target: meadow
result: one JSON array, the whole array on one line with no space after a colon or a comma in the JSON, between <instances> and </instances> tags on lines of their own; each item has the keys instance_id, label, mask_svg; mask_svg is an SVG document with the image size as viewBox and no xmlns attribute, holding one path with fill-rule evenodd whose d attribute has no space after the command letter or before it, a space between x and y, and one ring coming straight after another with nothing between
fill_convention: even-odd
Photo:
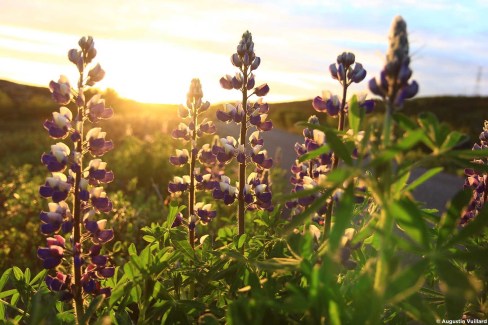
<instances>
[{"instance_id":1,"label":"meadow","mask_svg":"<svg viewBox=\"0 0 488 325\"><path fill-rule=\"evenodd\" d=\"M119 97L114 90L98 91L94 85L105 75L99 66L92 66L94 39L84 37L68 56L82 76L74 90L61 78L44 88L0 81L0 316L6 324L331 324L430 324L445 320L487 320L488 207L484 206L487 193L488 121L485 125L487 97L444 97L414 98L419 88L409 67L408 44L402 18L396 18L392 27L398 40L391 43L384 70L367 75L352 53L345 52L332 59L329 74L343 86L343 96L267 105L263 99L273 85L255 83L253 72L262 60L254 54L251 33L245 32L230 60L239 73L234 77L223 74L221 87L234 91L241 104L207 103L199 79L192 79L184 105L144 104ZM460 188L443 213L415 201L412 191L443 170L467 177L465 189ZM303 143L282 144L296 147L297 161L293 166L272 166L279 157L271 157L261 136L273 127L304 136ZM366 80L375 100L346 96L348 85ZM241 131L238 140L221 133L218 129L224 122ZM411 171L421 166L427 171L418 178L408 182ZM78 115L58 109L65 105Z\"/></svg>"}]
</instances>

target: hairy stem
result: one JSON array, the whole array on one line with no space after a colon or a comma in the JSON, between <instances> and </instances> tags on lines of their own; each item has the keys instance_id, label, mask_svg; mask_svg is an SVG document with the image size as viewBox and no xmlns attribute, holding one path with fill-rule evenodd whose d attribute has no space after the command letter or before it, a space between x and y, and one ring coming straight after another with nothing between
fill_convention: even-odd
<instances>
[{"instance_id":1,"label":"hairy stem","mask_svg":"<svg viewBox=\"0 0 488 325\"><path fill-rule=\"evenodd\" d=\"M244 192L246 180L246 163L245 161L239 164L239 182L238 205L238 234L240 235L244 234L245 230L244 226L245 210ZM246 148L247 129L247 93L248 71L249 67L244 65L243 76L242 99L242 107L244 111L243 118L241 122L240 136L239 140L239 144Z\"/></svg>"},{"instance_id":2,"label":"hairy stem","mask_svg":"<svg viewBox=\"0 0 488 325\"><path fill-rule=\"evenodd\" d=\"M195 174L196 156L194 153L194 149L196 149L197 131L197 110L193 104L192 116L193 120L194 129L192 135L192 139L190 149L190 178L189 199L188 203L189 207L189 220L191 220L192 216L195 216ZM191 247L194 249L195 241L195 228L191 228L189 231L189 239Z\"/></svg>"},{"instance_id":3,"label":"hairy stem","mask_svg":"<svg viewBox=\"0 0 488 325\"><path fill-rule=\"evenodd\" d=\"M77 249L78 249L77 245L81 245L81 211L80 188L80 183L82 175L83 165L83 124L85 107L84 105L78 108L78 113L76 121L82 122L77 126L77 130L80 134L80 138L76 143L76 155L78 167L75 174L74 189L74 197L73 216L74 220L73 229L73 260L72 269L74 280L73 292L74 298L74 307L76 318L76 323L81 324L84 313L84 305L82 293L81 276L81 266L77 259L80 260L81 246L78 253ZM83 93L83 69L80 73L78 85L78 91L81 96Z\"/></svg>"}]
</instances>

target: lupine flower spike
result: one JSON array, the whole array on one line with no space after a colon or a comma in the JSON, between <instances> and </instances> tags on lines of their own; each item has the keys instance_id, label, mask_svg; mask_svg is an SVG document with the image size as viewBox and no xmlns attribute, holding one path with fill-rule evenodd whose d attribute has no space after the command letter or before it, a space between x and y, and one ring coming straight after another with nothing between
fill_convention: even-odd
<instances>
[{"instance_id":1,"label":"lupine flower spike","mask_svg":"<svg viewBox=\"0 0 488 325\"><path fill-rule=\"evenodd\" d=\"M401 16L395 17L391 27L389 38L389 48L386 57L386 63L378 78L372 78L369 82L369 88L371 92L383 98L385 102L386 108L384 123L384 139L385 145L389 144L390 140L391 126L390 128L392 108L401 109L405 100L414 97L417 93L419 89L419 84L415 81L408 82L412 75L412 71L409 66L410 62L408 36L406 23Z\"/></svg>"},{"instance_id":2,"label":"lupine flower spike","mask_svg":"<svg viewBox=\"0 0 488 325\"><path fill-rule=\"evenodd\" d=\"M105 106L105 102L100 95L94 95L86 104L84 92L87 86L92 86L104 78L105 72L98 63L88 71L88 67L96 55L93 37L82 37L79 42L79 48L70 50L68 54L69 60L77 66L80 76L76 89L73 89L66 76L61 76L57 82L52 81L49 85L53 100L62 107L52 114L52 120L45 120L44 127L53 139L66 139L69 135L70 145L60 142L51 146L51 150L42 155L41 161L53 175L46 178L46 182L39 190L41 196L52 200L47 211L40 212L41 232L48 236L46 247L38 248L38 256L43 262L44 268L53 270L53 275L49 275L45 278L48 289L60 293L60 299L66 301L73 299L78 324L84 316L84 299L88 294L110 296L111 291L110 287L102 287L102 280L113 276L115 269L112 265L109 256L102 253L102 246L114 238L113 230L107 228L107 219L98 220L99 213L109 213L112 209L112 204L103 188L103 184L111 182L114 178L113 172L107 169L107 164L98 158L113 148L113 143L105 138L107 134L98 127L93 128L85 133L84 125L87 120L92 123L109 118L113 115L113 110ZM86 166L84 161L88 152L94 157ZM64 270L72 270L71 275L55 270L62 265ZM68 104L74 104L76 115L68 108ZM69 241L65 240L64 234L69 235ZM68 205L69 201L72 205L72 211ZM63 264L71 264L71 268Z\"/></svg>"},{"instance_id":3,"label":"lupine flower spike","mask_svg":"<svg viewBox=\"0 0 488 325\"><path fill-rule=\"evenodd\" d=\"M472 190L472 198L468 207L464 213L460 222L462 226L477 216L479 212L488 200L488 174L484 173L478 172L471 168L467 168L465 171L466 178L464 188ZM488 121L485 121L483 130L479 136L480 142L479 144L475 144L472 149L475 150L488 149ZM488 158L474 160L475 163L484 165L488 165Z\"/></svg>"},{"instance_id":4,"label":"lupine flower spike","mask_svg":"<svg viewBox=\"0 0 488 325\"><path fill-rule=\"evenodd\" d=\"M330 64L329 69L332 78L339 81L343 89L342 99L336 95L326 92L322 97L318 96L314 98L312 105L317 112L324 113L331 117L339 117L338 130L342 132L345 128L345 120L348 109L348 104L346 101L348 87L353 83L360 83L366 76L366 72L361 63L355 61L355 54L348 52L344 52L337 57L337 63ZM321 183L328 173L339 165L339 159L335 156L333 152L323 154L316 158L306 161L300 162L297 159L295 163L291 168L292 174L291 182L294 187L292 191L295 192L314 187ZM296 143L295 148L298 158L310 151L314 150L325 144L326 140L325 133L319 130L306 128L303 132L305 140L304 144ZM330 228L333 205L333 198L329 202L319 209L315 215L314 220L321 224L325 224L325 229L324 233L327 234ZM287 202L286 206L299 212L309 205L312 204L319 194L315 194L307 197L303 197L295 201ZM359 107L369 113L374 109L374 100L367 100L364 96L360 98ZM319 119L315 116L311 116L307 122L313 125L319 125Z\"/></svg>"},{"instance_id":5,"label":"lupine flower spike","mask_svg":"<svg viewBox=\"0 0 488 325\"><path fill-rule=\"evenodd\" d=\"M176 150L176 155L170 157L170 162L176 166L180 166L189 165L189 174L182 177L174 177L173 182L168 183L168 191L174 196L180 196L183 192L188 191L188 217L189 239L191 246L194 247L195 237L195 228L197 221L205 225L216 216L216 211L211 210L211 205L200 202L196 203L196 193L197 189L206 190L211 190L216 186L217 181L209 169L217 163L216 158L209 145L205 144L200 149L197 144L198 139L205 134L210 135L215 133L216 129L214 123L205 119L199 121L198 117L210 107L210 102L202 102L203 94L201 84L199 79L192 79L187 98L186 106L180 105L178 112L181 118L190 120L188 124L180 123L176 129L171 133L174 138L190 142L190 149ZM177 226L183 224L182 216L178 217L173 226ZM198 161L202 168L196 166Z\"/></svg>"},{"instance_id":6,"label":"lupine flower spike","mask_svg":"<svg viewBox=\"0 0 488 325\"><path fill-rule=\"evenodd\" d=\"M268 104L264 103L261 98L252 104L248 101L251 96L264 97L269 91L269 87L266 83L255 88L255 77L253 72L260 66L261 59L255 55L251 32L245 31L237 47L237 51L231 57L231 63L239 69L235 76L227 75L220 79L220 83L223 88L230 90L234 89L240 91L242 95L241 101L234 104L226 104L223 109L217 111L217 118L222 121L228 123L232 122L240 124L240 136L237 141L232 137L222 138L219 143L212 148L220 163L229 163L235 156L239 164L239 179L235 187L231 185L229 177L222 176L218 186L214 189L213 196L217 199L223 199L225 204L232 204L237 197L238 204L238 235L244 234L244 211L258 208L269 210L273 209L271 202L271 188L267 174L272 165L272 159L268 157L267 152L263 147L263 140L259 134L272 129L272 124L267 115L269 108ZM254 163L256 170L247 177L246 173L246 164L250 161ZM252 124L257 129L248 139L247 134L248 129Z\"/></svg>"}]
</instances>

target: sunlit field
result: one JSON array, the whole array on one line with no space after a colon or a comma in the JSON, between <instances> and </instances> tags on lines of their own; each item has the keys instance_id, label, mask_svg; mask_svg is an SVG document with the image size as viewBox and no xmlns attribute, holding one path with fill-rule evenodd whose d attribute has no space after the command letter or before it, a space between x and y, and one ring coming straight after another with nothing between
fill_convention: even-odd
<instances>
[{"instance_id":1,"label":"sunlit field","mask_svg":"<svg viewBox=\"0 0 488 325\"><path fill-rule=\"evenodd\" d=\"M303 27L282 26L285 39L270 34L260 24L248 26L234 36L234 25L222 32L219 21L234 12L262 15L239 2L207 12L207 4L196 2L191 10L184 3L147 1L146 7L120 4L113 16L106 17L106 29L91 27L99 38L81 34L75 42L70 36L81 29L75 20L62 31L41 27L40 19L21 25L7 17L0 30L0 102L0 324L246 324L483 324L487 322L488 254L488 110L481 65L477 71L474 93L454 90L466 83L455 66L436 67L436 76L424 64L451 56L438 53L449 46L426 34L415 18L408 26L405 17L392 15L382 29L351 26L342 31L350 43L305 17L318 15L309 8L324 9L314 1L277 7L267 2L262 6ZM325 36L315 42L317 48L302 52L308 38L317 38L322 30ZM437 51L415 52L418 42L432 45ZM268 17L273 30L282 23ZM14 4L7 5L12 14L21 10ZM54 0L47 5L56 13L59 9ZM89 17L92 22L99 20L99 10ZM326 52L317 50L326 43L331 44ZM25 12L35 10L35 4L24 7ZM156 20L155 13L164 9L165 14ZM477 46L463 39L461 46ZM206 26L194 22L205 17ZM465 32L478 33L477 25ZM352 18L358 13L344 9ZM380 43L384 51L374 54ZM434 9L446 10L441 2ZM123 25L117 20L128 15ZM156 40L162 34L167 43ZM84 10L75 3L72 9Z\"/></svg>"}]
</instances>

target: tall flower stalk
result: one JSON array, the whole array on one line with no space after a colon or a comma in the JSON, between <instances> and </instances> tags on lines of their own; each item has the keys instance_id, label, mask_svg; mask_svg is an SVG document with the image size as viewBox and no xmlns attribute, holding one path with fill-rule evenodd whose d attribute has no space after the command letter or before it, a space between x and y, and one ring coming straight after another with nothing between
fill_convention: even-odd
<instances>
[{"instance_id":1,"label":"tall flower stalk","mask_svg":"<svg viewBox=\"0 0 488 325\"><path fill-rule=\"evenodd\" d=\"M182 177L175 177L173 181L169 183L168 190L174 195L179 196L184 190L188 192L188 218L189 242L194 249L196 223L199 222L206 224L216 216L216 211L212 210L211 204L205 204L202 202L196 202L196 193L197 189L204 190L212 190L216 183L209 168L216 164L216 158L207 144L199 148L197 143L198 139L205 134L210 135L215 133L216 129L214 123L205 119L199 122L199 116L210 108L210 102L202 102L203 94L201 84L199 79L192 79L187 98L186 106L180 105L178 112L181 119L189 119L188 125L184 123L180 123L176 129L172 132L172 136L177 139L181 139L190 143L190 149L176 150L176 155L170 157L170 162L176 166L180 166L189 165L189 174ZM200 163L201 167L197 167L197 159Z\"/></svg>"},{"instance_id":2,"label":"tall flower stalk","mask_svg":"<svg viewBox=\"0 0 488 325\"><path fill-rule=\"evenodd\" d=\"M45 121L44 127L53 139L70 139L72 148L61 141L51 147L51 151L43 154L41 158L42 162L52 174L40 188L40 195L45 198L50 198L49 210L41 212L41 233L52 237L47 237L47 247L38 248L38 255L46 269L54 270L63 263L71 265L71 275L57 271L55 276L47 275L46 281L48 288L60 293L60 299L66 301L73 300L77 323L81 323L84 316L85 294L110 296L111 291L109 287L101 288L101 280L113 276L115 270L108 256L101 253L103 245L114 238L113 230L106 229L107 219L97 220L100 213L109 213L112 209L112 205L101 185L112 181L114 177L113 172L107 169L107 164L98 158L113 148L113 142L105 140L106 133L96 126L85 133L85 124L88 120L93 124L102 119L110 118L113 114L113 110L105 106L105 102L100 95L95 95L86 103L84 91L104 78L105 72L98 63L88 71L88 67L97 54L92 37L82 37L79 42L79 49L71 49L68 53L69 60L76 65L79 72L78 88L73 90L66 76L61 76L58 82L51 81L49 87L55 102L62 105L58 112L53 112L53 119ZM76 114L75 118L67 105L74 103ZM88 153L94 158L85 166L85 160ZM72 213L67 204L70 199L72 203ZM69 234L68 242L61 234Z\"/></svg>"},{"instance_id":3,"label":"tall flower stalk","mask_svg":"<svg viewBox=\"0 0 488 325\"><path fill-rule=\"evenodd\" d=\"M402 17L398 16L394 18L390 31L389 38L389 48L386 57L386 63L378 78L374 78L369 81L369 88L371 92L382 97L386 107L383 129L383 137L382 142L384 148L388 148L391 144L392 122L392 114L394 110L398 110L402 108L405 100L413 97L417 94L419 87L416 81L409 82L413 71L409 68L410 61L408 36L406 23ZM391 254L390 249L387 244L392 233L394 224L394 218L388 210L392 199L390 196L391 191L393 166L391 161L384 167L382 183L383 193L380 203L382 207L378 224L378 228L383 234L382 239L383 243L376 268L374 284L374 289L379 298L383 297L385 290L389 269L388 258Z\"/></svg>"},{"instance_id":4,"label":"tall flower stalk","mask_svg":"<svg viewBox=\"0 0 488 325\"><path fill-rule=\"evenodd\" d=\"M353 83L359 83L365 78L366 72L361 63L355 63L355 54L348 52L344 52L337 57L337 64L331 64L329 68L332 78L338 80L342 87L342 99L335 95L326 92L322 97L318 96L314 98L312 105L317 112L324 113L331 117L338 118L338 124L337 128L339 132L344 132L346 123L345 122L348 109L348 104L346 100L348 87ZM292 184L294 184L294 192L306 189L310 189L321 183L328 173L338 167L339 163L339 158L332 152L322 154L318 157L301 162L297 161L292 167ZM303 155L318 148L326 143L326 136L321 130L305 128L303 132L305 140L304 144L295 144L295 150L299 158ZM317 211L316 219L320 223L324 222L324 233L326 237L330 229L333 209L334 199L330 199L326 205ZM301 198L296 201L286 203L287 207L301 210L312 203L318 195L314 194L310 196ZM365 99L365 97L359 101L358 105L368 113L372 111L374 107L374 101ZM311 125L319 125L319 119L315 116L311 116L308 121Z\"/></svg>"},{"instance_id":5,"label":"tall flower stalk","mask_svg":"<svg viewBox=\"0 0 488 325\"><path fill-rule=\"evenodd\" d=\"M221 145L213 148L220 162L229 162L235 155L239 164L237 187L233 187L227 177L222 178L218 186L214 191L214 198L223 199L226 204L232 204L236 195L238 201L237 222L239 235L244 234L245 228L244 221L246 209L255 208L272 209L269 182L265 171L271 167L272 161L267 155L267 151L262 149L263 139L259 137L260 132L267 131L272 128L272 122L267 119L268 105L259 100L251 106L248 99L253 95L260 97L265 96L269 91L269 87L266 83L254 88L255 82L253 71L259 67L261 60L255 54L251 32L245 31L237 47L237 52L231 56L231 63L240 70L234 77L227 75L219 80L222 87L229 90L234 89L238 90L242 93L241 101L235 105L227 104L224 109L217 112L217 119L227 123L232 121L241 125L238 142L231 137L221 139ZM256 174L252 174L247 179L246 168L249 158L256 166ZM250 139L247 138L248 130L251 125L256 126L257 132L252 134Z\"/></svg>"}]
</instances>

